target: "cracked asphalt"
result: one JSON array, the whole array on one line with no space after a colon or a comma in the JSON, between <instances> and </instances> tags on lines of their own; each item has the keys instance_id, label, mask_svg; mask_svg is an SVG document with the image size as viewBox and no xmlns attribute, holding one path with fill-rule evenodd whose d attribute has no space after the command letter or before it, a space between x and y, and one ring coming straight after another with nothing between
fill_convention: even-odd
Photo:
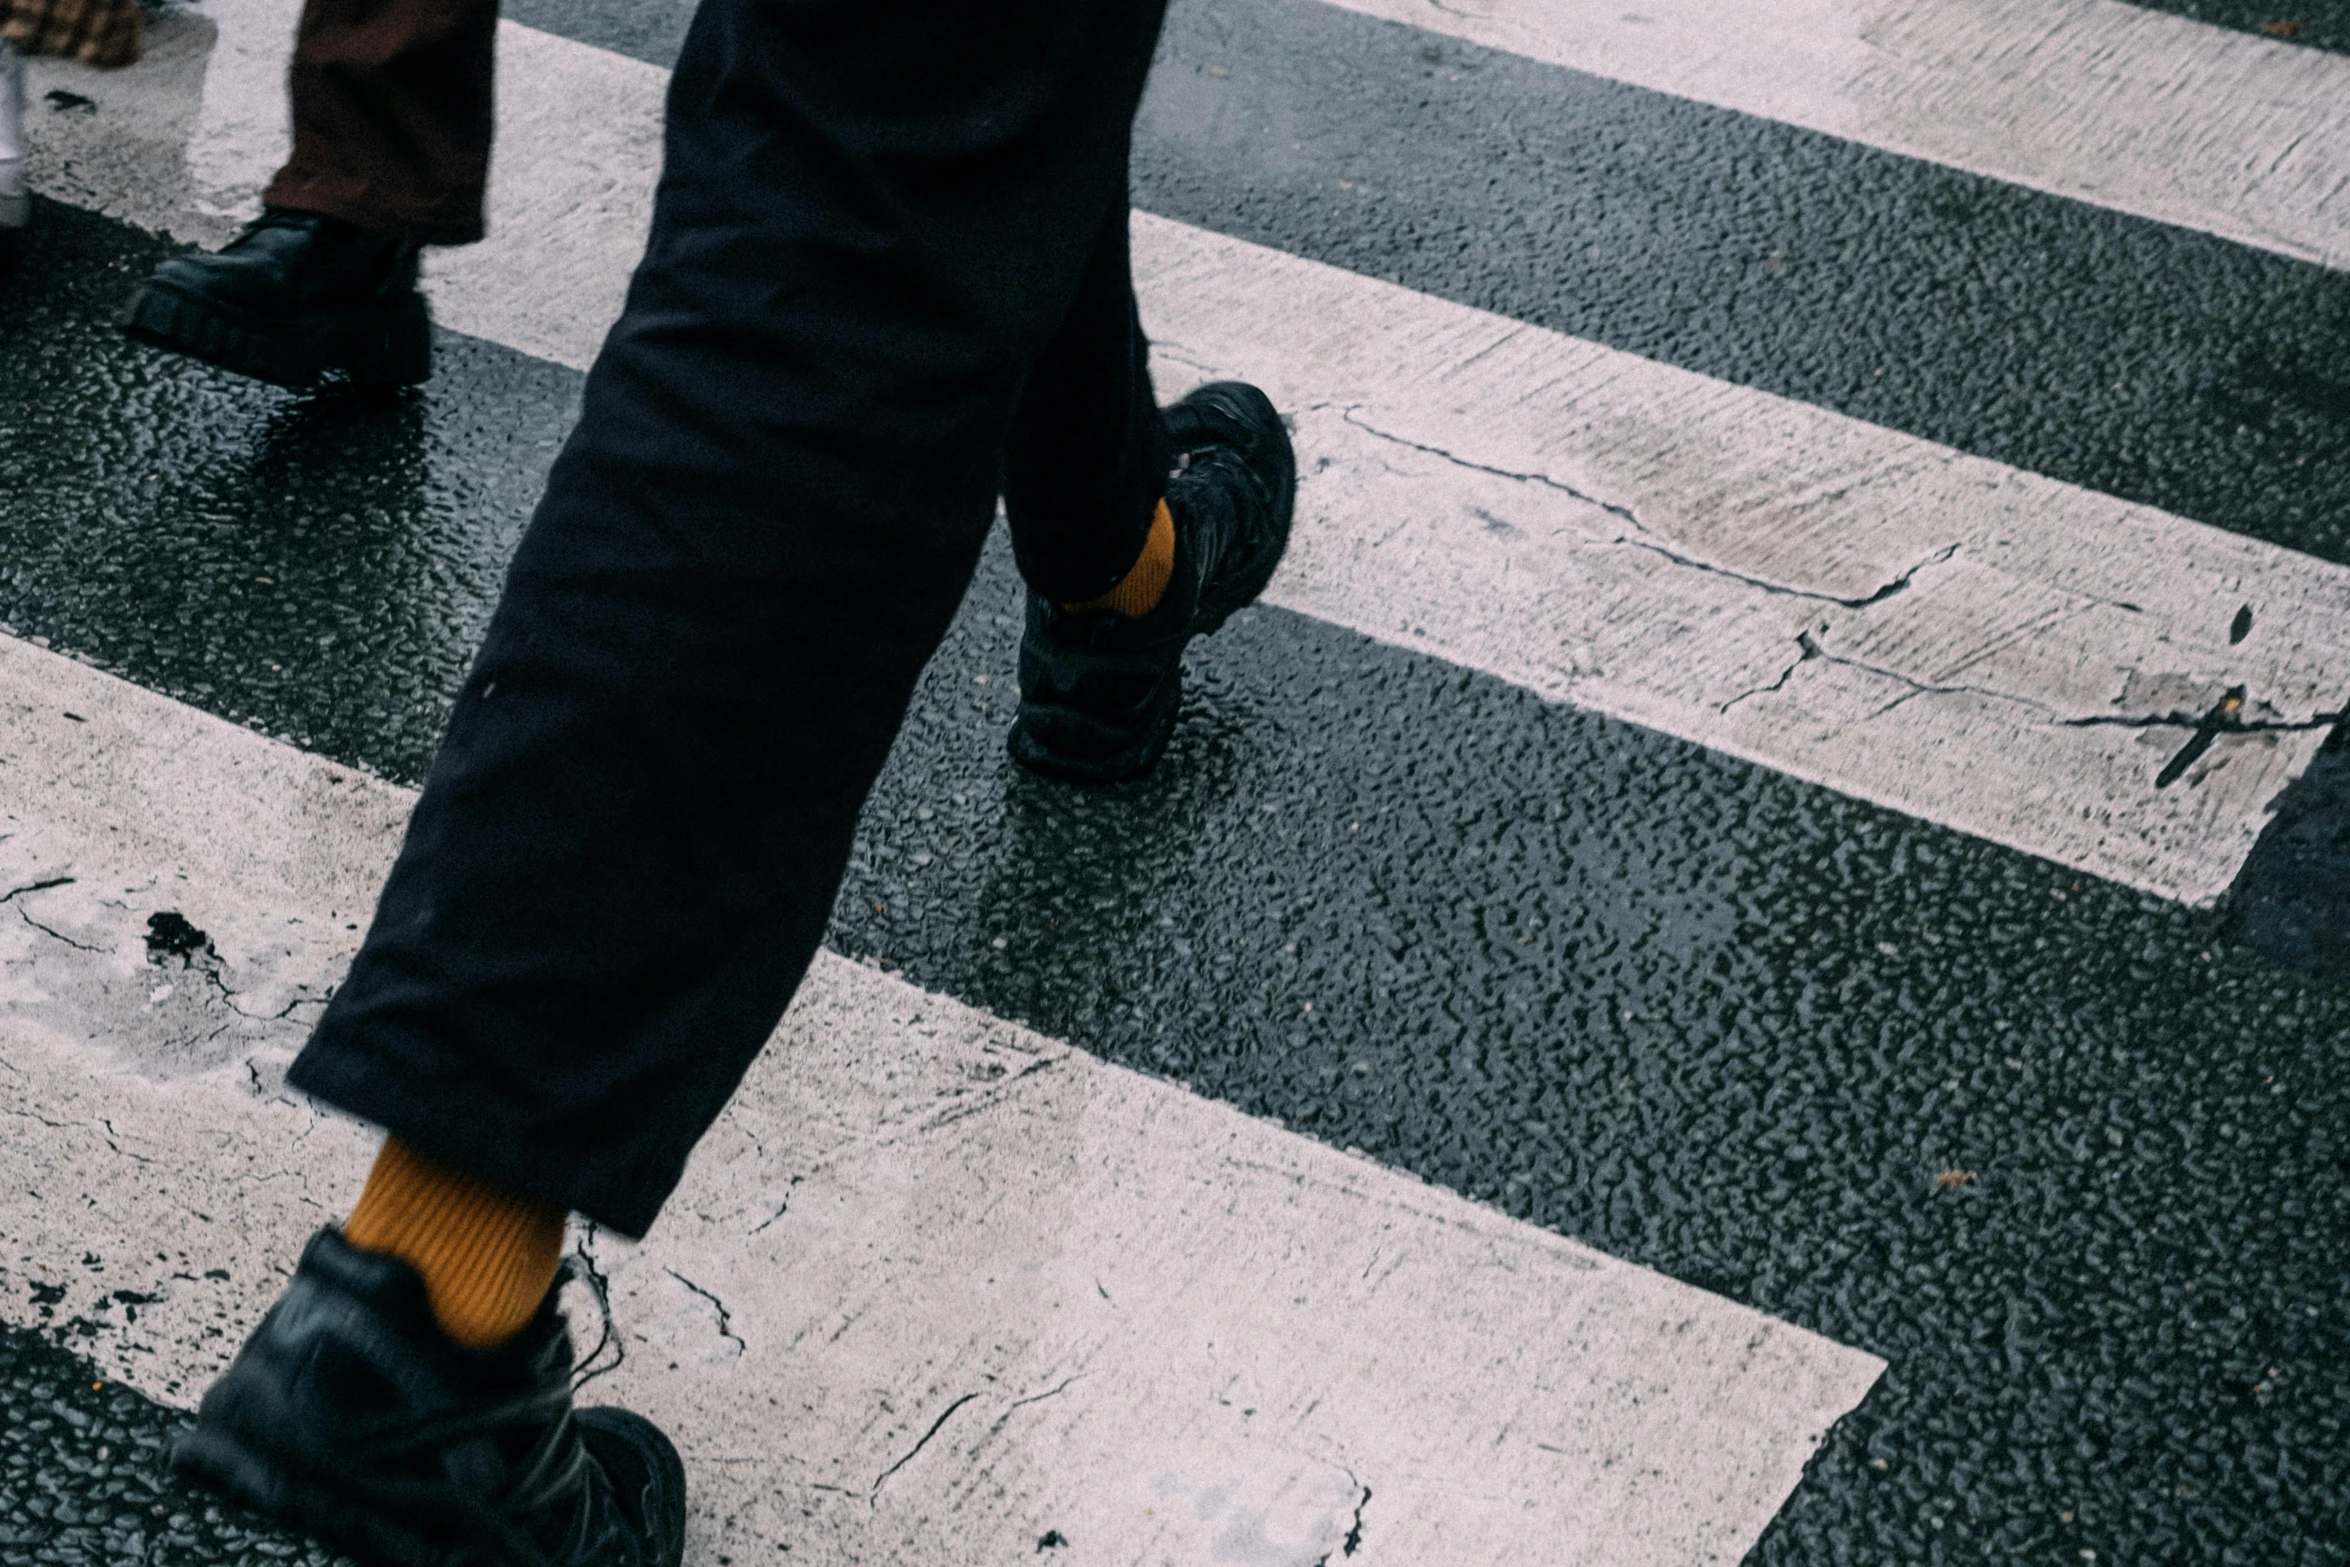
<instances>
[{"instance_id":1,"label":"cracked asphalt","mask_svg":"<svg viewBox=\"0 0 2350 1567\"><path fill-rule=\"evenodd\" d=\"M1201 647L1171 763L1147 782L1088 793L1038 783L1004 762L1019 585L996 540L868 811L829 938L835 949L1881 1356L1893 1369L1833 1436L1753 1561L2338 1563L2350 1553L2350 765L2341 733L2286 799L2232 900L2208 914L2129 892L1287 612L1255 611ZM1137 203L1149 210L1838 411L2334 561L2350 561L2350 280L2320 268L1290 0L1178 4L1136 148ZM399 781L416 781L579 390L573 373L445 334L435 385L389 405L275 393L135 351L111 333L111 310L168 247L108 221L48 205L0 304L0 622L154 688ZM0 1545L32 1562L323 1560L156 1477L153 1455L177 1417L84 1375L68 1324L0 1336ZM525 0L510 17L667 64L683 8ZM2350 4L2302 6L2301 46L2350 46ZM2242 6L2167 7L2254 31L2276 18ZM2190 737L2244 718L2216 710L2174 718Z\"/></svg>"}]
</instances>

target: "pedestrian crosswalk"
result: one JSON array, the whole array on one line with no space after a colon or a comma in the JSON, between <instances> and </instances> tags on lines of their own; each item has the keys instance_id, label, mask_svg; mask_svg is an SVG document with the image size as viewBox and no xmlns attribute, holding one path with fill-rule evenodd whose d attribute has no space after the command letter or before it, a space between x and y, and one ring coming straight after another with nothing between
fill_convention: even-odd
<instances>
[{"instance_id":1,"label":"pedestrian crosswalk","mask_svg":"<svg viewBox=\"0 0 2350 1567\"><path fill-rule=\"evenodd\" d=\"M1826 412L1146 216L1137 220L1137 270L1166 382L1250 373L1295 415L1307 465L1294 550L1269 600L1941 824L2167 897L2209 905L2234 881L2278 792L2303 770L2350 697L2350 571ZM2227 732L2173 777L2165 772L2215 711L2231 715Z\"/></svg>"},{"instance_id":2,"label":"pedestrian crosswalk","mask_svg":"<svg viewBox=\"0 0 2350 1567\"><path fill-rule=\"evenodd\" d=\"M2282 789L2304 769L2350 697L2350 571L1798 404L1144 214L1136 220L1137 281L1169 396L1201 378L1247 376L1295 412L1307 458L1297 550L1269 595L1272 602L2123 884L2208 907L2234 882ZM505 78L490 242L435 256L432 297L445 326L577 369L591 362L639 250L658 163L662 70L509 21L500 32ZM2263 80L2262 103L2300 103L2329 128L2297 52L2163 20L2172 84L2222 55ZM283 151L267 137L240 137L211 160L206 210L254 200ZM256 54L292 24L285 0L215 5L214 24ZM109 210L195 237L187 192L125 193ZM1585 17L1521 14L1493 36L1554 58ZM2045 133L2023 138L2103 165L2091 141ZM2239 152L2255 133L2222 124L2192 134ZM2167 111L2133 99L2124 123ZM168 90L126 79L124 99ZM151 106L146 123L185 123Z\"/></svg>"},{"instance_id":3,"label":"pedestrian crosswalk","mask_svg":"<svg viewBox=\"0 0 2350 1567\"><path fill-rule=\"evenodd\" d=\"M697 1560L791 1547L795 1559L991 1560L1060 1534L1092 1561L1735 1561L1762 1539L1822 1438L1877 1381L1876 1343L1783 1321L1759 1286L1679 1284L1089 1054L991 1015L981 989L828 958L658 1233L641 1250L591 1236L631 1351L609 1386L674 1424L698 1468ZM1695 747L1904 822L1894 866L2011 864L1932 836L1976 840L2127 894L2098 943L2144 944L2227 895L2275 809L2350 708L2350 567L1835 411L1147 212L1135 217L1136 275L1163 393L1222 374L1259 381L1293 417L1304 471L1296 546L1267 600L1311 628ZM0 865L20 926L0 936L0 1041L29 1115L7 1149L34 1176L0 1202L5 1321L90 1323L87 1353L156 1397L184 1404L360 1170L361 1133L277 1096L270 1084L355 942L406 802L401 792L15 642L0 643ZM1336 0L1346 10L2334 267L2350 266L2350 63L2104 0L1643 6ZM662 68L507 21L489 243L434 257L430 291L442 327L556 366L584 369L619 307L658 169ZM30 172L47 197L199 243L225 237L283 154L279 77L297 6L286 0L208 0L158 20L150 62L120 77L40 64L33 87L87 104L37 123ZM2027 1046L2022 1013L1934 1020L1897 984L1880 1021L1822 1002L1854 981L1795 958L1787 1025L1836 1079L1945 1047L2015 1074L2073 1047L2072 1022ZM1358 1054L1427 1052L1431 1080L1508 1083L1518 1064L1482 1058L1530 1006L1562 1061L1645 1019L1499 978L1419 971L1420 1039L1357 1041ZM1823 1221L1787 1254L1905 1268L1860 1220ZM1809 1131L1768 1130L1775 1087L1744 1122L1796 1173L1840 1113L1831 1090ZM1384 884L1339 911L1411 970ZM1498 1138L1531 1168L1561 1109L1526 1103ZM157 959L142 922L169 911L203 928L209 948ZM1530 811L1511 848L1536 875L1572 853ZM1923 1066L1926 1115L1955 1114L1973 1068ZM1918 1189L1963 1204L1977 1177L1953 1153ZM1587 940L1484 908L1502 943ZM1641 1132L1581 1169L1657 1163ZM1842 1483L1886 1471L1891 1415ZM1302 752L1348 743L1329 717L1302 715ZM1403 881L1469 880L1463 857L1404 867ZM1869 1407L1907 1409L1901 1356ZM2332 1013L2290 996L2320 1053ZM912 867L871 883L919 905ZM2290 1056L2287 1027L2243 1043ZM1577 1090L1639 1099L1626 1076ZM233 1256L222 1281L185 1261Z\"/></svg>"},{"instance_id":4,"label":"pedestrian crosswalk","mask_svg":"<svg viewBox=\"0 0 2350 1567\"><path fill-rule=\"evenodd\" d=\"M589 1233L584 1251L608 1281L625 1346L607 1392L673 1428L697 1478L699 1557L790 1551L794 1560L947 1563L1016 1558L1056 1531L1106 1560L1314 1562L1367 1537L1364 1559L1625 1563L1736 1559L1779 1507L1820 1438L1881 1373L1877 1360L829 955L697 1159L657 1233L639 1246ZM20 643L0 640L0 873L18 920L0 928L10 1082L35 1113L9 1135L14 1183L0 1199L15 1270L46 1292L9 1308L92 1326L83 1348L107 1375L183 1403L220 1369L318 1224L348 1208L374 1149L364 1128L287 1099L277 1079L357 942L357 920L396 849L409 794Z\"/></svg>"}]
</instances>

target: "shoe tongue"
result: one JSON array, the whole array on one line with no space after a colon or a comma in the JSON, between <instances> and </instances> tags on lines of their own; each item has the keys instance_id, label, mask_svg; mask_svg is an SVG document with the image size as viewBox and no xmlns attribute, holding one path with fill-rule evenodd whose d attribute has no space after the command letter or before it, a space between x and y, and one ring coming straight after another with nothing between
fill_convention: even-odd
<instances>
[{"instance_id":1,"label":"shoe tongue","mask_svg":"<svg viewBox=\"0 0 2350 1567\"><path fill-rule=\"evenodd\" d=\"M392 1329L474 1379L484 1379L498 1385L527 1386L569 1372L570 1342L551 1289L531 1323L505 1344L486 1350L473 1350L450 1340L434 1318L422 1276L403 1259L354 1247L334 1226L328 1226L315 1233L302 1259L301 1270L338 1291L360 1299Z\"/></svg>"},{"instance_id":2,"label":"shoe tongue","mask_svg":"<svg viewBox=\"0 0 2350 1567\"><path fill-rule=\"evenodd\" d=\"M429 1300L421 1276L406 1262L387 1254L362 1250L349 1242L337 1227L327 1225L314 1234L302 1259L299 1270L340 1291L364 1299L371 1307L403 1324L430 1321Z\"/></svg>"}]
</instances>

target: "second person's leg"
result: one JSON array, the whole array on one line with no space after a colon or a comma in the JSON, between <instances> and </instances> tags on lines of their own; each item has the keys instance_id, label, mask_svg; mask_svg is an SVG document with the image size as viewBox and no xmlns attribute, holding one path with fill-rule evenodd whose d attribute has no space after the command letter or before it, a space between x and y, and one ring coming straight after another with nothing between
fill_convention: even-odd
<instances>
[{"instance_id":1,"label":"second person's leg","mask_svg":"<svg viewBox=\"0 0 2350 1567\"><path fill-rule=\"evenodd\" d=\"M498 0L306 0L288 81L293 138L291 156L264 193L267 206L324 215L368 232L428 245L466 245L483 237L486 184L494 126L493 89Z\"/></svg>"},{"instance_id":2,"label":"second person's leg","mask_svg":"<svg viewBox=\"0 0 2350 1567\"><path fill-rule=\"evenodd\" d=\"M1019 662L1021 705L1007 743L1013 759L1033 771L1077 782L1104 783L1139 777L1158 764L1180 709L1183 648L1260 594L1286 549L1295 485L1295 466L1285 426L1262 391L1239 383L1210 384L1163 411L1156 404L1145 337L1131 280L1129 217L1122 204L1096 238L1076 299L1024 389L1005 458L1005 503L1017 561L1030 590Z\"/></svg>"},{"instance_id":3,"label":"second person's leg","mask_svg":"<svg viewBox=\"0 0 2350 1567\"><path fill-rule=\"evenodd\" d=\"M306 387L334 369L368 384L414 384L430 375L430 333L424 302L416 286L421 246L467 244L481 238L493 128L493 79L498 0L305 0L290 72L292 155L264 192L265 215L219 253L172 257L130 304L125 329L141 341L283 386Z\"/></svg>"}]
</instances>

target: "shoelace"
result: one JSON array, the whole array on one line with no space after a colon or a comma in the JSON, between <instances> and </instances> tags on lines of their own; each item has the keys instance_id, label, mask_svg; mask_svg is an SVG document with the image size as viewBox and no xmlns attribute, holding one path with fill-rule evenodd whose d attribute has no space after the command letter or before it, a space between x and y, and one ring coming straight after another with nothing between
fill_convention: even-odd
<instances>
[{"instance_id":1,"label":"shoelace","mask_svg":"<svg viewBox=\"0 0 2350 1567\"><path fill-rule=\"evenodd\" d=\"M563 1258L558 1275L558 1287L565 1282L578 1282L587 1286L597 1305L600 1322L599 1338L596 1344L574 1370L571 1387L574 1395L590 1381L617 1368L623 1357L609 1300L607 1283L583 1250L575 1250ZM614 1351L610 1363L598 1365L597 1361L608 1346Z\"/></svg>"},{"instance_id":2,"label":"shoelace","mask_svg":"<svg viewBox=\"0 0 2350 1567\"><path fill-rule=\"evenodd\" d=\"M554 1567L555 1560L518 1520L542 1511L572 1491L581 1496L567 1530L565 1555L577 1555L590 1524L580 1472L590 1461L568 1414L569 1388L553 1383L453 1415L392 1425L364 1435L350 1451L361 1473L344 1469L334 1478L337 1489L354 1500L420 1527L420 1533L461 1541L455 1560L490 1567ZM544 1428L517 1466L514 1479L495 1498L470 1498L442 1483L379 1478L365 1468L439 1454L451 1445L528 1424Z\"/></svg>"}]
</instances>

